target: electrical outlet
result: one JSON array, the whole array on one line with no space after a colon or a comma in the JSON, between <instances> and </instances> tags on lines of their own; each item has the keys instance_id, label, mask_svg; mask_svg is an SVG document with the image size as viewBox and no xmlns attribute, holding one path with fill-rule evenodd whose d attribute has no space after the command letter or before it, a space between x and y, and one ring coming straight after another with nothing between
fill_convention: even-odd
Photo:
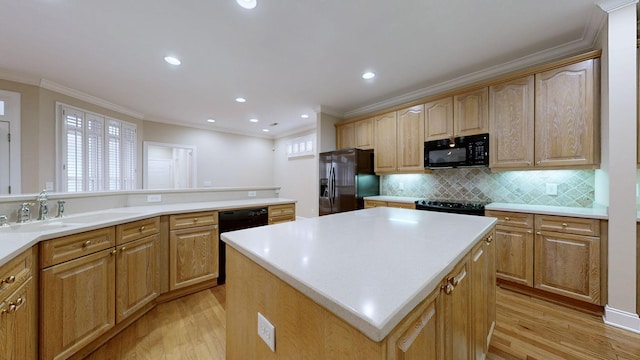
<instances>
[{"instance_id":1,"label":"electrical outlet","mask_svg":"<svg viewBox=\"0 0 640 360\"><path fill-rule=\"evenodd\" d=\"M147 202L160 202L162 198L162 195L160 194L156 194L152 195L148 195L147 198Z\"/></svg>"},{"instance_id":2,"label":"electrical outlet","mask_svg":"<svg viewBox=\"0 0 640 360\"><path fill-rule=\"evenodd\" d=\"M251 197L256 197L256 191L248 191L248 196Z\"/></svg>"},{"instance_id":3,"label":"electrical outlet","mask_svg":"<svg viewBox=\"0 0 640 360\"><path fill-rule=\"evenodd\" d=\"M549 183L547 183L546 186L546 194L554 196L557 195L557 184Z\"/></svg>"},{"instance_id":4,"label":"electrical outlet","mask_svg":"<svg viewBox=\"0 0 640 360\"><path fill-rule=\"evenodd\" d=\"M400 182L399 184L398 182L398 189L401 191L405 190L404 189L404 183Z\"/></svg>"},{"instance_id":5,"label":"electrical outlet","mask_svg":"<svg viewBox=\"0 0 640 360\"><path fill-rule=\"evenodd\" d=\"M268 345L272 352L275 352L275 327L258 311L258 320L257 324L258 328L257 327L258 334L263 341Z\"/></svg>"}]
</instances>

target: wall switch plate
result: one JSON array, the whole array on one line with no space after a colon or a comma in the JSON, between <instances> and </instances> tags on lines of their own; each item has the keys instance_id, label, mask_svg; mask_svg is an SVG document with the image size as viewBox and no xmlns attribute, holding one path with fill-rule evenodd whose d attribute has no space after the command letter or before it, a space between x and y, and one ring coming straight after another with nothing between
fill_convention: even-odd
<instances>
[{"instance_id":1,"label":"wall switch plate","mask_svg":"<svg viewBox=\"0 0 640 360\"><path fill-rule=\"evenodd\" d=\"M258 320L257 324L258 328L257 327L258 334L263 341L268 345L272 352L275 352L275 327L258 311Z\"/></svg>"},{"instance_id":2,"label":"wall switch plate","mask_svg":"<svg viewBox=\"0 0 640 360\"><path fill-rule=\"evenodd\" d=\"M398 182L398 189L401 191L405 190L404 189L404 183L400 182L399 184Z\"/></svg>"},{"instance_id":3,"label":"wall switch plate","mask_svg":"<svg viewBox=\"0 0 640 360\"><path fill-rule=\"evenodd\" d=\"M256 197L256 191L248 191L248 196L251 197Z\"/></svg>"},{"instance_id":4,"label":"wall switch plate","mask_svg":"<svg viewBox=\"0 0 640 360\"><path fill-rule=\"evenodd\" d=\"M546 194L554 196L557 195L557 184L549 183L547 183L546 186Z\"/></svg>"},{"instance_id":5,"label":"wall switch plate","mask_svg":"<svg viewBox=\"0 0 640 360\"><path fill-rule=\"evenodd\" d=\"M153 195L147 195L147 202L160 202L162 198L162 195L160 194L155 194Z\"/></svg>"}]
</instances>

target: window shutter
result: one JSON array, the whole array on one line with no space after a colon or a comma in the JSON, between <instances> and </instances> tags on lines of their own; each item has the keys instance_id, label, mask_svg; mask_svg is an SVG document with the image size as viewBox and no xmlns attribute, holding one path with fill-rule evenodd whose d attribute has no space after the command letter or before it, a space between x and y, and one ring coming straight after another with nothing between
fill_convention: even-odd
<instances>
[{"instance_id":1,"label":"window shutter","mask_svg":"<svg viewBox=\"0 0 640 360\"><path fill-rule=\"evenodd\" d=\"M83 143L83 126L84 122L83 113L68 108L63 109L64 123L64 129L66 140L66 146L64 150L66 163L65 168L67 191L72 192L84 191L84 184Z\"/></svg>"},{"instance_id":2,"label":"window shutter","mask_svg":"<svg viewBox=\"0 0 640 360\"><path fill-rule=\"evenodd\" d=\"M137 133L135 125L123 122L122 125L123 138L122 147L122 158L123 190L131 190L136 188L136 153Z\"/></svg>"},{"instance_id":3,"label":"window shutter","mask_svg":"<svg viewBox=\"0 0 640 360\"><path fill-rule=\"evenodd\" d=\"M92 114L87 114L87 128L86 130L87 138L87 191L99 191L104 190L104 126L105 118Z\"/></svg>"},{"instance_id":4,"label":"window shutter","mask_svg":"<svg viewBox=\"0 0 640 360\"><path fill-rule=\"evenodd\" d=\"M107 136L107 190L120 190L121 186L121 140L122 134L120 122L109 119L108 121Z\"/></svg>"}]
</instances>

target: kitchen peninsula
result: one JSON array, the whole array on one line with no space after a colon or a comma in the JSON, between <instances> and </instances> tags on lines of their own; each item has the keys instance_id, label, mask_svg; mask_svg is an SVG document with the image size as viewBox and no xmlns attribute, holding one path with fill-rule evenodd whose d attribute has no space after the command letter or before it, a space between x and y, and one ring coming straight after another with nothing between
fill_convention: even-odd
<instances>
[{"instance_id":1,"label":"kitchen peninsula","mask_svg":"<svg viewBox=\"0 0 640 360\"><path fill-rule=\"evenodd\" d=\"M228 244L227 263L227 359L265 358L320 358L387 359L432 358L467 359L486 353L495 321L495 270L493 235L496 218L491 218L382 207L361 210L264 227L225 233L221 237ZM275 340L274 350L261 341L256 330L259 313L275 327L275 334L270 334L266 326L259 327L265 337Z\"/></svg>"}]
</instances>

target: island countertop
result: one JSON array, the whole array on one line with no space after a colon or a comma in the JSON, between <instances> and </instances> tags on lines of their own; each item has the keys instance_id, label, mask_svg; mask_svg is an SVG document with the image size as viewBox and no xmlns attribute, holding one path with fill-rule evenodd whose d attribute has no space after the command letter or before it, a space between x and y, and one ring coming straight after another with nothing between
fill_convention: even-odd
<instances>
[{"instance_id":1,"label":"island countertop","mask_svg":"<svg viewBox=\"0 0 640 360\"><path fill-rule=\"evenodd\" d=\"M376 342L383 340L406 315L439 286L440 282L486 233L497 223L495 218L381 207L336 214L269 226L223 233L221 237L229 245L357 329Z\"/></svg>"}]
</instances>

